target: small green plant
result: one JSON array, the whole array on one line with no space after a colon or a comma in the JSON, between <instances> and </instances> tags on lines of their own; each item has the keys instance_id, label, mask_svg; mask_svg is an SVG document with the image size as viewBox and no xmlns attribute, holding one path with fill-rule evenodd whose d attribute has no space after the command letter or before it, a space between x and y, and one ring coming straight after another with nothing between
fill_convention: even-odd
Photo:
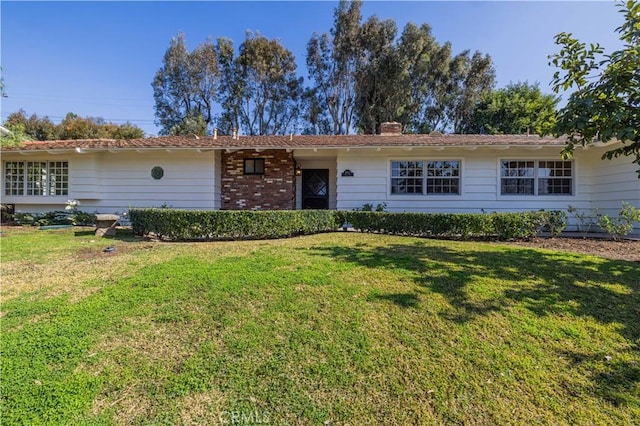
<instances>
[{"instance_id":1,"label":"small green plant","mask_svg":"<svg viewBox=\"0 0 640 426\"><path fill-rule=\"evenodd\" d=\"M369 212L373 211L378 212L384 212L386 211L387 203L385 202L381 202L383 203L379 203L374 207L372 203L365 203L361 208L357 209L354 210L356 211L364 211Z\"/></svg>"},{"instance_id":2,"label":"small green plant","mask_svg":"<svg viewBox=\"0 0 640 426\"><path fill-rule=\"evenodd\" d=\"M604 230L611 235L614 240L618 240L623 238L633 230L634 224L636 222L640 222L640 209L637 208L629 203L623 201L621 209L617 218L611 218L607 215L601 214L598 215L598 225Z\"/></svg>"},{"instance_id":3,"label":"small green plant","mask_svg":"<svg viewBox=\"0 0 640 426\"><path fill-rule=\"evenodd\" d=\"M542 210L544 213L543 222L543 226L546 231L550 232L552 237L555 237L559 235L566 229L568 221L568 216L564 211L556 210L550 211L546 211Z\"/></svg>"},{"instance_id":4,"label":"small green plant","mask_svg":"<svg viewBox=\"0 0 640 426\"><path fill-rule=\"evenodd\" d=\"M94 223L94 215L79 210L78 207L80 204L79 200L71 199L66 202L65 210L68 214L63 221L69 223L73 225L78 225L82 226L91 225Z\"/></svg>"},{"instance_id":5,"label":"small green plant","mask_svg":"<svg viewBox=\"0 0 640 426\"><path fill-rule=\"evenodd\" d=\"M586 236L592 229L597 223L598 209L589 209L579 210L576 206L569 205L567 211L576 219L578 231L582 233L583 238L586 238Z\"/></svg>"},{"instance_id":6,"label":"small green plant","mask_svg":"<svg viewBox=\"0 0 640 426\"><path fill-rule=\"evenodd\" d=\"M35 217L34 215L30 213L26 213L18 211L14 214L14 218L15 222L19 225L33 225L35 221Z\"/></svg>"}]
</instances>

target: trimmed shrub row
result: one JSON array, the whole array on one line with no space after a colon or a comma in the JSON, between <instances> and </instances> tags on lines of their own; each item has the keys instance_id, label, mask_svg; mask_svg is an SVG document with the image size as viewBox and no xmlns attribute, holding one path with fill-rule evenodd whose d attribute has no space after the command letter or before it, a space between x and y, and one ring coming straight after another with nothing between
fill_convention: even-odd
<instances>
[{"instance_id":1,"label":"trimmed shrub row","mask_svg":"<svg viewBox=\"0 0 640 426\"><path fill-rule=\"evenodd\" d=\"M65 210L67 211L52 211L44 213L15 213L11 219L21 225L43 226L54 225L78 225L89 226L94 224L95 220L94 215L86 212L75 210L71 211Z\"/></svg>"},{"instance_id":2,"label":"trimmed shrub row","mask_svg":"<svg viewBox=\"0 0 640 426\"><path fill-rule=\"evenodd\" d=\"M134 233L138 235L155 235L158 239L179 240L221 240L278 238L332 231L346 223L363 232L368 232L438 238L474 239L498 239L502 240L527 239L535 236L540 229L553 224L559 212L549 211L513 213L467 214L394 213L386 212L314 210L284 211L196 211L165 209L133 209L129 211Z\"/></svg>"},{"instance_id":3,"label":"trimmed shrub row","mask_svg":"<svg viewBox=\"0 0 640 426\"><path fill-rule=\"evenodd\" d=\"M158 239L181 240L224 240L247 239L265 239L289 237L298 235L311 234L336 230L339 225L336 221L335 212L327 210L269 211L196 211L165 209L131 209L129 213L134 233L138 235L154 234Z\"/></svg>"},{"instance_id":4,"label":"trimmed shrub row","mask_svg":"<svg viewBox=\"0 0 640 426\"><path fill-rule=\"evenodd\" d=\"M477 214L445 213L401 213L351 211L339 213L343 220L351 224L353 228L368 232L384 233L398 235L407 235L425 237L467 239L471 238L508 240L517 239L526 239L534 237L548 222L549 217L556 213L543 211L535 212L505 213Z\"/></svg>"}]
</instances>

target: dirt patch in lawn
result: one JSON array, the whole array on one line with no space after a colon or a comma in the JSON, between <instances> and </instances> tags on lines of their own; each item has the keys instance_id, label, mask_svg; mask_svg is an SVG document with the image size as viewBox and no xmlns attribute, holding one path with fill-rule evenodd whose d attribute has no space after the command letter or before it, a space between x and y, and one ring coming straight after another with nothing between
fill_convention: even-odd
<instances>
[{"instance_id":1,"label":"dirt patch in lawn","mask_svg":"<svg viewBox=\"0 0 640 426\"><path fill-rule=\"evenodd\" d=\"M588 238L575 238L558 237L554 238L535 238L529 241L520 241L507 243L514 245L563 251L594 255L610 259L640 262L640 240L628 240L616 241L604 239Z\"/></svg>"}]
</instances>

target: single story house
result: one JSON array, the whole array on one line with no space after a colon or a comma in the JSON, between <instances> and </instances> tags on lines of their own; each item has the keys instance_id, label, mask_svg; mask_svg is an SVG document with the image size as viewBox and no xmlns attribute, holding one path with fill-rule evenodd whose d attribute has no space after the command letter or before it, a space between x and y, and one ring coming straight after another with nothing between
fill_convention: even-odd
<instances>
[{"instance_id":1,"label":"single story house","mask_svg":"<svg viewBox=\"0 0 640 426\"><path fill-rule=\"evenodd\" d=\"M172 136L130 140L76 140L32 142L2 150L2 203L15 205L15 211L38 212L63 209L68 199L79 200L81 209L88 212L121 213L133 207L169 207L183 209L326 209L353 210L368 204L386 203L386 211L461 212L469 213L567 209L570 205L579 209L617 215L623 200L640 208L640 182L630 158L602 160L601 156L612 144L577 148L572 160L561 160L560 153L565 140L531 135L402 134L399 123L384 123L379 135L316 136L301 135L279 136Z\"/></svg>"}]
</instances>

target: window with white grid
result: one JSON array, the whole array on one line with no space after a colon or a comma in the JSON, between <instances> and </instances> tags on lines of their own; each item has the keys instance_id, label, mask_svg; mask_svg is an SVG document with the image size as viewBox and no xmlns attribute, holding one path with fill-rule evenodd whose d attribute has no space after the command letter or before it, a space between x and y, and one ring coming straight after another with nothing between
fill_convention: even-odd
<instances>
[{"instance_id":1,"label":"window with white grid","mask_svg":"<svg viewBox=\"0 0 640 426\"><path fill-rule=\"evenodd\" d=\"M538 195L572 195L573 191L573 173L571 161L539 161L538 166Z\"/></svg>"},{"instance_id":2,"label":"window with white grid","mask_svg":"<svg viewBox=\"0 0 640 426\"><path fill-rule=\"evenodd\" d=\"M429 161L427 164L427 175L426 182L427 194L460 194L460 161Z\"/></svg>"},{"instance_id":3,"label":"window with white grid","mask_svg":"<svg viewBox=\"0 0 640 426\"><path fill-rule=\"evenodd\" d=\"M18 162L9 161L5 162L4 177L5 182L4 195L24 195L24 181L25 175L24 166L24 162Z\"/></svg>"},{"instance_id":4,"label":"window with white grid","mask_svg":"<svg viewBox=\"0 0 640 426\"><path fill-rule=\"evenodd\" d=\"M423 171L423 161L391 161L391 194L424 194L423 185L424 174Z\"/></svg>"},{"instance_id":5,"label":"window with white grid","mask_svg":"<svg viewBox=\"0 0 640 426\"><path fill-rule=\"evenodd\" d=\"M46 195L47 173L47 162L26 162L26 173L27 177L26 180L27 188L26 195L35 196L42 196Z\"/></svg>"},{"instance_id":6,"label":"window with white grid","mask_svg":"<svg viewBox=\"0 0 640 426\"><path fill-rule=\"evenodd\" d=\"M60 161L56 162L48 162L48 195L68 195L68 162Z\"/></svg>"},{"instance_id":7,"label":"window with white grid","mask_svg":"<svg viewBox=\"0 0 640 426\"><path fill-rule=\"evenodd\" d=\"M68 195L68 162L64 161L54 161L50 162L42 161L32 161L24 162L6 161L4 164L4 176L5 180L4 193L6 195L48 196L63 195Z\"/></svg>"},{"instance_id":8,"label":"window with white grid","mask_svg":"<svg viewBox=\"0 0 640 426\"><path fill-rule=\"evenodd\" d=\"M460 171L461 165L461 161L457 160L426 160L408 161L391 161L391 194L442 195L448 195L450 194L459 195L461 188L461 176Z\"/></svg>"},{"instance_id":9,"label":"window with white grid","mask_svg":"<svg viewBox=\"0 0 640 426\"><path fill-rule=\"evenodd\" d=\"M573 161L534 160L501 160L501 195L573 195Z\"/></svg>"}]
</instances>

